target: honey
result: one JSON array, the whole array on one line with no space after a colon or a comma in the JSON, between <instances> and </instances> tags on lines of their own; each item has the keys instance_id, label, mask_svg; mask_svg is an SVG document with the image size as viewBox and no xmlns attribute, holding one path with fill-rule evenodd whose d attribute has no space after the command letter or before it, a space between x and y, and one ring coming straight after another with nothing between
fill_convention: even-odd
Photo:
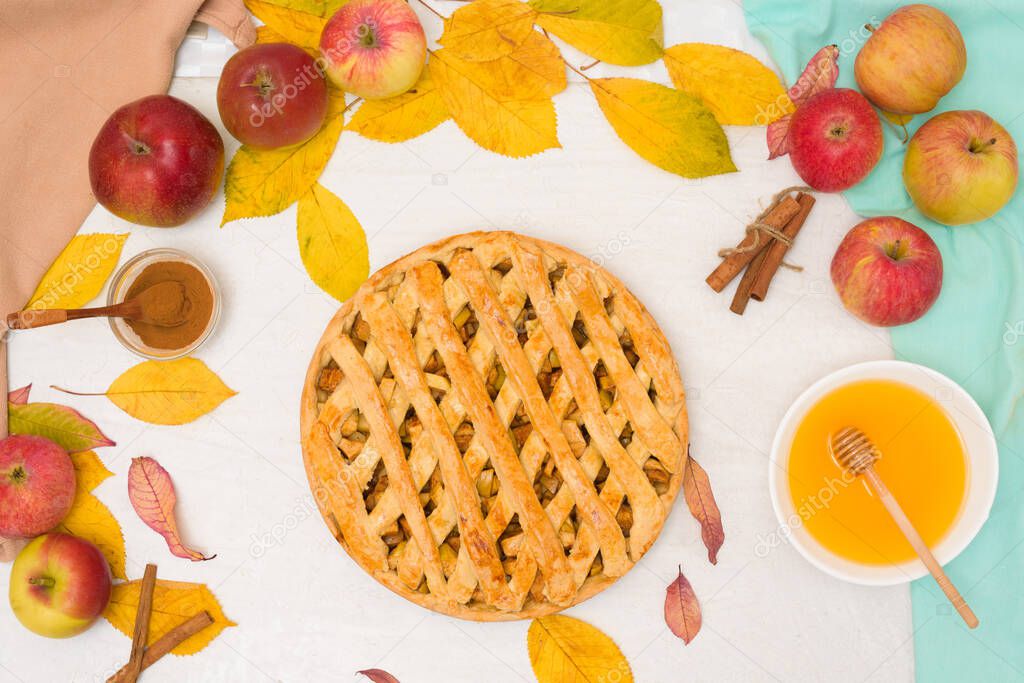
<instances>
[{"instance_id":1,"label":"honey","mask_svg":"<svg viewBox=\"0 0 1024 683\"><path fill-rule=\"evenodd\" d=\"M795 432L787 468L791 500L800 521L810 535L828 550L848 560L865 564L896 564L917 556L866 482L845 473L833 459L829 447L830 436L845 426L859 427L879 448L883 457L874 466L927 544L934 548L953 526L965 497L969 473L960 434L941 406L928 395L908 385L888 380L864 380L845 385L824 396L808 411Z\"/></svg>"}]
</instances>

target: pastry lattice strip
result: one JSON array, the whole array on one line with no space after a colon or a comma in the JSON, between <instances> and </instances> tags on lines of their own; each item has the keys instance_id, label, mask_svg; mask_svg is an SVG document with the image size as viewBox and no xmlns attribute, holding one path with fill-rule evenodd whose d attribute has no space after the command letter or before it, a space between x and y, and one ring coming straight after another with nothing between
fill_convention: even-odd
<instances>
[{"instance_id":1,"label":"pastry lattice strip","mask_svg":"<svg viewBox=\"0 0 1024 683\"><path fill-rule=\"evenodd\" d=\"M592 326L598 331L603 325L605 332L611 331L614 347L609 346L609 335L605 334L604 350L609 358L595 357L595 343L584 345L583 353L577 349L569 349L563 343L563 349L568 349L567 357L574 350L580 354L580 358L575 360L585 362L588 372L592 372L598 363L603 361L615 377L617 387L627 386L630 381L637 382L633 389L641 387L646 401L646 387L650 386L651 378L642 367L642 360L634 367L630 368L618 342L618 336L628 328L614 316L609 319L602 308L597 317L591 317L591 325L587 325L588 333ZM573 449L574 459L579 456L584 463L581 467L587 478L588 485L593 486L593 481L604 460L594 447L594 442L587 446L577 428L574 435L575 422L562 425L560 419L568 404L567 398L572 401L573 395L566 391L568 382L564 373L557 381L543 410L553 409L550 414L558 421L559 437L566 440L565 445L572 441L575 445ZM572 554L574 558L586 560L582 563L574 563L573 572L575 576L574 584L578 585L586 576L586 572L579 569L588 570L600 547L593 543L587 544L587 525L583 524L580 529L574 544ZM442 496L443 501L430 516L440 518L443 523L438 525L429 523L424 519L419 521L420 526L428 526L433 537L429 543L422 543L424 534L414 534L417 549L422 545L430 545L443 542L447 535L444 531L445 525L452 526L450 504L447 489ZM603 446L607 448L620 447L616 439L628 421L621 401L616 400L608 410L598 415L595 410L589 419L603 423L603 431L609 431L616 440L612 447L606 442ZM546 514L556 529L570 513L575 502L571 494L570 488L564 482L548 505ZM409 402L401 398L402 392L393 390L393 382L389 383L387 378L382 378L379 403L389 407L388 413L398 422L405 415L403 405ZM543 330L534 332L524 346L527 352L525 356L533 371L530 377L535 377L539 364L547 354L551 344L546 342ZM505 486L499 488L497 504L491 509L488 521L494 520L499 523L487 525L496 539L507 524L509 516L508 504ZM604 505L614 513L622 502L623 492L615 473L610 473L599 497ZM474 291L479 298L481 290L487 295L486 289L479 286L481 282L479 266L475 258L468 251L457 257L461 259L461 274L475 279L478 286ZM376 518L371 527L379 530L383 523L391 523L390 514L382 518L378 511L387 511L394 503L388 499L396 497L396 487L391 487L385 493L369 517ZM501 416L503 425L507 429L509 422L515 413L514 405L510 405L513 399L507 397L511 383L506 380L496 401L499 413L503 407L505 414ZM574 279L573 294L582 298L591 309L595 309L595 301L599 301L599 293L593 290L592 285L587 277L584 285L580 287L581 278ZM433 471L433 462L428 453L424 463L419 467L413 467L412 474L415 480L415 492L419 491ZM475 464L479 464L481 468L486 462L477 455L480 430L478 430L466 451L466 462L475 481ZM557 286L557 306L562 315L565 315L567 320L571 320L575 317L571 297L565 293L568 287ZM492 359L494 352L493 347L480 353L480 340L488 334L481 329L470 344L470 352L474 365L479 368L482 355ZM647 449L641 447L640 441L635 440L628 445L630 453L626 457L637 469L633 474L640 472L639 468L648 457ZM544 451L544 444L536 427L536 421L531 415L531 421L535 426L519 456L524 459L530 445L536 451L536 444L540 445L540 460L543 461ZM449 428L455 430L466 415L452 414L451 407L444 404L451 403L450 393L442 400L441 405L448 408L445 416ZM516 568L513 572L513 583L519 568L525 566L532 571L527 572L531 577L535 570L535 563L529 554L521 552L517 555ZM378 369L376 375L380 377L380 366L379 349L369 343L363 354L368 365L376 365ZM464 542L460 548L457 566L450 583L465 573L463 569L470 558ZM503 303L507 306L509 298L505 281L529 270L518 262L515 267L502 280ZM415 337L418 354L418 362L422 363L432 351L420 343L422 336L421 330L417 329ZM357 469L357 477L364 487L374 468L365 464ZM409 462L416 463L421 450L426 450L421 444L427 437L422 436L414 443ZM535 280L543 279L544 288L551 297L548 280L548 272L535 267ZM436 553L431 553L429 548L425 551L428 558L427 569L436 571L437 567ZM460 602L464 601L468 583L464 581L458 587ZM513 348L510 342L505 349L506 354L525 351L519 348L518 341ZM525 462L523 464L531 481L536 470ZM495 315L485 320L489 322L510 311L491 311ZM518 300L520 309L525 298L520 291L514 296L512 300ZM333 403L343 388L339 386L329 400L328 404ZM399 287L400 294L396 297L395 309L401 311L402 307L399 304L403 287ZM664 463L670 470L675 463L671 458L665 456ZM648 403L643 409L649 409L646 417L650 419L650 412L655 409L653 404ZM645 433L657 435L657 419L653 427ZM454 306L449 310L444 311L451 317L453 310L457 312L462 306ZM371 432L371 436L367 443L367 448L371 447L376 432ZM538 296L538 300L543 301L543 293L534 287L534 291ZM451 282L445 282L445 294L449 293ZM626 369L632 375L623 381L623 373ZM662 519L658 518L653 528L655 533ZM645 542L636 555L641 554L649 543ZM664 410L670 414L674 407L668 404ZM403 322L410 324L408 309ZM636 396L634 396L630 406L637 406ZM614 528L615 534L621 534L617 523ZM471 464L470 459L476 453L476 463ZM430 585L431 591L439 593L435 585ZM672 436L670 427L662 430ZM524 589L521 585L516 593L522 594ZM409 564L404 559L399 562L403 566ZM653 492L648 482L644 481L644 485ZM419 506L418 494L414 501L416 506ZM525 259L529 261L534 255L528 254ZM523 357L519 357L520 368L521 370ZM485 296L482 305L486 307L487 303ZM519 253L519 260L523 261L523 254ZM411 542L407 546L407 550L414 546ZM479 573L480 566L472 567ZM636 409L630 411L635 418ZM654 510L661 511L660 506L656 506ZM552 437L550 428L547 437ZM411 505L406 505L406 510L411 509ZM662 426L667 427L666 423L662 420ZM520 378L527 373L520 372ZM546 310L550 314L553 307ZM536 401L533 410L537 411ZM657 418L661 418L660 414L655 413ZM484 366L490 367L492 361ZM342 405L339 413L345 409ZM422 562L413 563L422 566ZM637 311L629 311L635 315ZM552 421L548 420L548 428ZM426 268L436 268L431 265ZM518 402L518 396L513 398ZM561 434L563 426L565 433ZM502 438L508 438L504 433ZM591 494L597 494L595 489ZM620 357L613 357L616 353ZM421 557L422 553L415 553ZM609 528L606 524L605 531ZM507 609L506 605L500 606ZM641 309L640 313L645 314ZM538 462L537 467L542 463Z\"/></svg>"}]
</instances>

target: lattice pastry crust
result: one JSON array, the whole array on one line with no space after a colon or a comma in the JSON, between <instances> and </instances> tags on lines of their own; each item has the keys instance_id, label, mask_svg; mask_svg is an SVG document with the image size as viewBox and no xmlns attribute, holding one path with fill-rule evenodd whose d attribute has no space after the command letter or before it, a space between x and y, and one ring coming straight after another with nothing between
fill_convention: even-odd
<instances>
[{"instance_id":1,"label":"lattice pastry crust","mask_svg":"<svg viewBox=\"0 0 1024 683\"><path fill-rule=\"evenodd\" d=\"M554 612L592 597L630 569L656 539L681 484L688 440L683 387L669 345L650 315L621 282L582 256L558 245L507 232L462 234L421 248L377 272L341 308L326 329L306 375L301 409L301 425L306 471L320 511L338 541L367 572L394 592L432 610L473 620L530 618Z\"/></svg>"}]
</instances>

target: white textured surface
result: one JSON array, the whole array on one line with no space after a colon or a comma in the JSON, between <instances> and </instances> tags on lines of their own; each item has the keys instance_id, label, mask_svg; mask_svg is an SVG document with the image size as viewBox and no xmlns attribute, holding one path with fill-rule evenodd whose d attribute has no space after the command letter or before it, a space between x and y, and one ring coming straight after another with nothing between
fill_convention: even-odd
<instances>
[{"instance_id":1,"label":"white textured surface","mask_svg":"<svg viewBox=\"0 0 1024 683\"><path fill-rule=\"evenodd\" d=\"M857 220L839 196L821 197L790 258L806 271L779 273L766 303L752 304L742 319L727 311L732 290L717 296L703 283L719 247L735 243L760 202L798 180L785 159L767 163L763 129L728 130L739 174L688 182L643 162L615 138L586 87L576 83L556 98L562 149L527 160L507 160L474 147L451 122L407 145L388 146L345 133L322 182L350 205L369 235L373 269L434 238L473 228L513 229L557 241L600 259L647 304L675 349L689 393L693 453L710 473L728 533L718 566L708 565L697 527L680 500L653 550L618 585L569 612L612 635L629 658L637 681L908 680L913 674L909 598L906 589L849 586L818 572L787 546L759 553L758 543L776 528L767 490L767 454L776 424L792 399L814 379L850 363L892 356L887 333L863 327L842 310L827 278L828 261L842 234ZM143 676L145 681L351 681L357 668L382 667L405 683L533 681L525 643L527 623L480 625L434 615L399 599L364 574L334 542L315 510L302 469L296 417L301 380L318 336L337 304L308 281L297 253L294 207L271 219L237 222L218 230L222 197L198 219L181 229L164 231L130 226L97 208L84 224L83 232L132 230L122 260L153 246L172 246L192 252L215 269L227 304L219 329L198 355L240 394L189 426L147 426L128 417L103 398L71 398L46 388L51 384L98 391L139 360L117 345L104 322L94 320L16 335L11 343L12 386L34 382L34 399L68 402L98 422L119 445L99 452L115 475L96 490L125 530L130 577L140 577L146 561L158 562L162 578L206 582L237 624L196 657L166 658ZM130 641L102 621L73 641L48 641L22 630L8 609L0 609L0 682L101 681L127 660ZM161 538L143 526L131 509L124 484L131 456L156 456L175 478L184 537L217 559L194 565L170 556ZM666 0L666 43L694 40L723 43L765 55L746 31L737 3ZM681 563L703 604L704 629L688 648L668 632L661 617L664 591ZM213 79L175 81L173 91L217 121ZM666 79L661 65L607 72ZM0 585L6 584L10 565L0 565Z\"/></svg>"}]
</instances>

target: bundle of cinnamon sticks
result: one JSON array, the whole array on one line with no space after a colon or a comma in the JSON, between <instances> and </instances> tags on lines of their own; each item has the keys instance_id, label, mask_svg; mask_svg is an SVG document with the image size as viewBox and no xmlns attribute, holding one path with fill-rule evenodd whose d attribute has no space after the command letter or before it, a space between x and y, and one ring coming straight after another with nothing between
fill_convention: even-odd
<instances>
[{"instance_id":1,"label":"bundle of cinnamon sticks","mask_svg":"<svg viewBox=\"0 0 1024 683\"><path fill-rule=\"evenodd\" d=\"M156 581L157 567L148 563L142 580L129 662L123 667L107 679L107 683L135 683L142 671L148 668L187 639L213 623L213 619L208 612L202 611L178 625L148 645L149 625L153 604L153 598Z\"/></svg>"},{"instance_id":2,"label":"bundle of cinnamon sticks","mask_svg":"<svg viewBox=\"0 0 1024 683\"><path fill-rule=\"evenodd\" d=\"M743 314L750 299L763 302L773 278L783 264L786 253L804 224L815 202L814 197L802 190L809 188L790 188L777 194L770 206L748 226L744 238L735 248L723 250L720 255L724 258L717 268L705 280L714 291L720 292L743 271L742 276L729 309L739 315Z\"/></svg>"}]
</instances>

